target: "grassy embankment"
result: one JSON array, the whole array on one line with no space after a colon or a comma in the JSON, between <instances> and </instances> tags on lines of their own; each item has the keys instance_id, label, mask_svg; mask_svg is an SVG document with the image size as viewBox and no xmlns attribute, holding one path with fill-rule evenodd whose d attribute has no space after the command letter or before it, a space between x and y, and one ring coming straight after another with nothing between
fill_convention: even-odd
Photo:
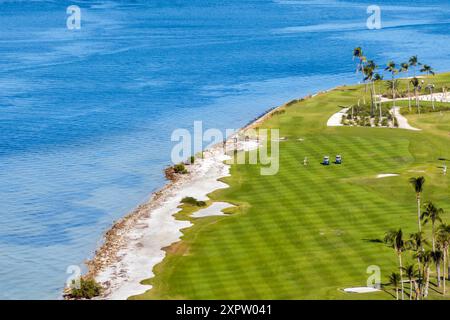
<instances>
[{"instance_id":1,"label":"grassy embankment","mask_svg":"<svg viewBox=\"0 0 450 320\"><path fill-rule=\"evenodd\" d=\"M447 211L444 219L450 222L449 176L442 176L438 157L450 158L450 113L428 113L420 115L407 115L411 125L424 129L419 132L397 129L361 127L326 127L327 120L340 106L355 103L362 87L343 87L285 107L285 112L274 116L260 126L266 128L278 128L287 141L280 142L280 172L273 176L261 176L257 165L235 165L231 167L232 176L224 180L231 188L214 192L210 197L215 201L227 201L240 206L228 216L193 219L187 215L197 208L188 206L176 217L194 221L194 226L184 231L182 241L168 248L165 260L155 267L156 278L144 281L153 285L153 289L135 298L144 299L392 299L394 293L391 287L382 292L366 294L348 294L341 292L342 288L366 285L368 265L377 265L381 268L382 282L386 283L391 272L398 271L396 257L392 249L370 240L381 239L388 230L402 228L406 236L417 231L417 222L415 194L408 182L409 177L424 175L427 180L422 200L433 200ZM344 160L344 164L325 167L320 164L323 156L341 154ZM379 173L399 173L398 177L375 179ZM443 298L432 284L430 298ZM450 83L450 74L436 76L439 81ZM302 166L304 156L309 158L309 167Z\"/></svg>"}]
</instances>

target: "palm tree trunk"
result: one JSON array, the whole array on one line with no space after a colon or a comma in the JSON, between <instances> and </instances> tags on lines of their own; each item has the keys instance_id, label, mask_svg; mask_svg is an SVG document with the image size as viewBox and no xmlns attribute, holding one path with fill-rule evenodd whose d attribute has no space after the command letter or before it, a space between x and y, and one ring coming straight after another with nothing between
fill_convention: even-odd
<instances>
[{"instance_id":1,"label":"palm tree trunk","mask_svg":"<svg viewBox=\"0 0 450 320\"><path fill-rule=\"evenodd\" d=\"M410 89L410 84L409 79L407 76L407 83L408 99L408 104L409 110L411 113L411 104ZM408 76L408 74L406 75Z\"/></svg>"},{"instance_id":2,"label":"palm tree trunk","mask_svg":"<svg viewBox=\"0 0 450 320\"><path fill-rule=\"evenodd\" d=\"M444 250L444 254L443 271L443 295L445 295L446 291L446 267L447 257L446 250Z\"/></svg>"},{"instance_id":3,"label":"palm tree trunk","mask_svg":"<svg viewBox=\"0 0 450 320\"><path fill-rule=\"evenodd\" d=\"M395 104L396 100L395 87L394 76L392 79L392 90L393 98L394 118L395 116L395 106L396 106Z\"/></svg>"},{"instance_id":4,"label":"palm tree trunk","mask_svg":"<svg viewBox=\"0 0 450 320\"><path fill-rule=\"evenodd\" d=\"M446 249L445 247L445 252L447 255L447 278L448 280L448 276L450 272L450 266L448 264L448 244Z\"/></svg>"},{"instance_id":5,"label":"palm tree trunk","mask_svg":"<svg viewBox=\"0 0 450 320\"><path fill-rule=\"evenodd\" d=\"M420 233L421 231L420 215L420 194L417 194L417 202L418 218L418 227Z\"/></svg>"},{"instance_id":6,"label":"palm tree trunk","mask_svg":"<svg viewBox=\"0 0 450 320\"><path fill-rule=\"evenodd\" d=\"M398 291L399 291L397 287L395 288L396 294L396 300L399 300L399 296Z\"/></svg>"},{"instance_id":7,"label":"palm tree trunk","mask_svg":"<svg viewBox=\"0 0 450 320\"><path fill-rule=\"evenodd\" d=\"M441 285L441 277L440 266L441 268L440 264L440 261L436 263L437 279L437 284L439 288Z\"/></svg>"},{"instance_id":8,"label":"palm tree trunk","mask_svg":"<svg viewBox=\"0 0 450 320\"><path fill-rule=\"evenodd\" d=\"M371 111L370 113L371 117L374 117L374 94L372 86L370 86L371 103Z\"/></svg>"},{"instance_id":9,"label":"palm tree trunk","mask_svg":"<svg viewBox=\"0 0 450 320\"><path fill-rule=\"evenodd\" d=\"M426 297L428 296L428 292L430 279L430 268L428 265L427 268L426 275L427 273L426 279L426 283L424 292L424 296Z\"/></svg>"},{"instance_id":10,"label":"palm tree trunk","mask_svg":"<svg viewBox=\"0 0 450 320\"><path fill-rule=\"evenodd\" d=\"M412 300L413 292L413 283L411 278L409 279L410 289L410 295L409 300Z\"/></svg>"},{"instance_id":11,"label":"palm tree trunk","mask_svg":"<svg viewBox=\"0 0 450 320\"><path fill-rule=\"evenodd\" d=\"M417 257L418 267L418 281L417 285L419 289L419 294L421 291L421 286L423 282L423 280L421 276L421 265L419 256Z\"/></svg>"},{"instance_id":12,"label":"palm tree trunk","mask_svg":"<svg viewBox=\"0 0 450 320\"><path fill-rule=\"evenodd\" d=\"M415 97L417 110L418 114L420 114L420 108L418 96L417 88L414 89L415 93Z\"/></svg>"},{"instance_id":13,"label":"palm tree trunk","mask_svg":"<svg viewBox=\"0 0 450 320\"><path fill-rule=\"evenodd\" d=\"M432 247L433 253L436 249L435 248L435 223L436 222L432 221Z\"/></svg>"},{"instance_id":14,"label":"palm tree trunk","mask_svg":"<svg viewBox=\"0 0 450 320\"><path fill-rule=\"evenodd\" d=\"M374 109L376 109L376 90L375 83L376 82L372 81L372 88L373 96L373 100L372 104L374 105ZM374 111L375 113L375 110Z\"/></svg>"},{"instance_id":15,"label":"palm tree trunk","mask_svg":"<svg viewBox=\"0 0 450 320\"><path fill-rule=\"evenodd\" d=\"M435 107L434 100L433 91L431 88L430 92L431 90L431 95L432 105L433 111L435 111Z\"/></svg>"},{"instance_id":16,"label":"palm tree trunk","mask_svg":"<svg viewBox=\"0 0 450 320\"><path fill-rule=\"evenodd\" d=\"M403 301L404 299L404 290L403 275L402 268L403 270L402 262L401 251L398 255L399 261L400 280L401 282L401 295Z\"/></svg>"}]
</instances>

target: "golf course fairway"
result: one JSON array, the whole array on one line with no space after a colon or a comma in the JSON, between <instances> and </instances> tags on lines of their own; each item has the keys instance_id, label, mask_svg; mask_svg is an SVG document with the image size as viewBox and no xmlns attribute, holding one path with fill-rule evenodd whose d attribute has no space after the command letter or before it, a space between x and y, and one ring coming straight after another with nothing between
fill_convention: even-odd
<instances>
[{"instance_id":1,"label":"golf course fairway","mask_svg":"<svg viewBox=\"0 0 450 320\"><path fill-rule=\"evenodd\" d=\"M382 284L386 284L391 273L398 270L397 258L392 249L379 242L387 231L402 228L406 237L417 230L416 194L408 181L411 177L424 176L426 180L422 197L423 201L434 201L445 210L444 220L450 221L449 177L442 174L440 158L450 158L450 113L438 112L406 116L410 124L423 131L413 131L395 128L357 127L326 127L327 120L342 107L355 103L362 90L363 86L345 86L281 107L285 112L276 113L258 127L280 129L280 137L287 137L280 144L280 165L278 174L270 176L260 175L259 165L232 165L231 176L223 179L230 187L210 194L212 201L225 201L238 206L228 211L229 215L195 219L188 216L189 208L175 215L179 219L188 219L194 223L193 227L184 230L182 240L168 248L166 258L154 268L155 277L143 282L153 286L151 290L131 299L395 299L393 288L387 285L377 292L360 294L342 292L344 288L365 286L370 275L366 270L371 266L379 266ZM336 154L342 155L343 165L321 166L322 157L328 154L333 162ZM431 274L430 299L447 299L435 287L435 274ZM450 74L435 76L434 81L450 83ZM399 174L383 178L376 178L380 174ZM423 228L428 236L431 227L427 225ZM307 156L310 164L303 166L303 160ZM405 261L412 259L405 254Z\"/></svg>"}]
</instances>

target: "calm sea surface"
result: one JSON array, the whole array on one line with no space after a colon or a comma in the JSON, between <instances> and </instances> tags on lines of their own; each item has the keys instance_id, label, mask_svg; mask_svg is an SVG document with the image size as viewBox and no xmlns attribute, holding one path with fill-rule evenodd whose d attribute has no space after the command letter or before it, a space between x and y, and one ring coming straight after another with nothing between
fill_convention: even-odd
<instances>
[{"instance_id":1,"label":"calm sea surface","mask_svg":"<svg viewBox=\"0 0 450 320\"><path fill-rule=\"evenodd\" d=\"M202 120L205 128L239 128L269 108L295 98L340 84L357 82L351 55L353 47L361 45L369 56L384 64L390 58L400 62L415 54L439 71L450 70L450 4L446 1L376 1L381 6L382 30L368 30L366 26L367 10L372 1L336 1L328 0L306 1L233 0L221 1L204 0L80 1L0 1L0 299L25 298L58 298L68 275L66 271L69 265L82 265L100 243L103 233L112 223L148 197L150 193L164 184L162 169L170 162L171 132L177 128L191 128L194 120ZM81 30L68 30L66 26L66 8L73 3L81 8Z\"/></svg>"}]
</instances>

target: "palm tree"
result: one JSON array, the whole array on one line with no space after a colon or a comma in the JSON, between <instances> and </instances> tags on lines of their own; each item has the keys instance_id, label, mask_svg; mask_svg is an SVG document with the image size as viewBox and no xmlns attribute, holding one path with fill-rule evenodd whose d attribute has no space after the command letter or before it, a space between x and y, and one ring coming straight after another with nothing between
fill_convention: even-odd
<instances>
[{"instance_id":1,"label":"palm tree","mask_svg":"<svg viewBox=\"0 0 450 320\"><path fill-rule=\"evenodd\" d=\"M375 73L373 77L373 82L376 83L381 83L383 80L383 76L378 73ZM380 97L379 104L379 110L380 122L382 119L382 112L381 95L382 97L381 89L381 85L379 85L379 93Z\"/></svg>"},{"instance_id":2,"label":"palm tree","mask_svg":"<svg viewBox=\"0 0 450 320\"><path fill-rule=\"evenodd\" d=\"M363 67L362 71L364 75L364 82L369 81L370 90L371 98L371 117L375 116L374 115L375 104L374 100L375 90L374 83L374 79L375 71L378 67L373 60L369 60Z\"/></svg>"},{"instance_id":3,"label":"palm tree","mask_svg":"<svg viewBox=\"0 0 450 320\"><path fill-rule=\"evenodd\" d=\"M423 186L425 182L425 179L422 175L421 177L413 178L415 177L410 178L409 182L412 184L416 193L417 204L418 216L418 229L420 233L421 231L421 225L420 220L421 216L420 211L420 202L421 194L423 190Z\"/></svg>"},{"instance_id":4,"label":"palm tree","mask_svg":"<svg viewBox=\"0 0 450 320\"><path fill-rule=\"evenodd\" d=\"M389 282L393 287L394 285L396 296L396 300L399 300L398 289L399 289L400 277L398 273L392 272L392 273L389 277Z\"/></svg>"},{"instance_id":5,"label":"palm tree","mask_svg":"<svg viewBox=\"0 0 450 320\"><path fill-rule=\"evenodd\" d=\"M416 276L417 278L417 273L414 265L413 264L409 264L404 267L403 266L403 271L405 271L405 274L408 278L410 286L410 300L412 300L413 293L415 290L413 292L413 285L414 283L414 288L416 287L415 280Z\"/></svg>"},{"instance_id":6,"label":"palm tree","mask_svg":"<svg viewBox=\"0 0 450 320\"><path fill-rule=\"evenodd\" d=\"M446 290L446 280L448 276L449 272L448 271L448 257L450 242L450 225L446 224L441 224L438 229L438 234L437 239L441 246L443 251L443 293L445 296ZM447 277L446 274L446 270L447 272Z\"/></svg>"},{"instance_id":7,"label":"palm tree","mask_svg":"<svg viewBox=\"0 0 450 320\"><path fill-rule=\"evenodd\" d=\"M418 65L421 65L421 63L419 63L417 55L413 56L411 56L409 60L409 65L413 67L414 67L414 77L416 77L416 69Z\"/></svg>"},{"instance_id":8,"label":"palm tree","mask_svg":"<svg viewBox=\"0 0 450 320\"><path fill-rule=\"evenodd\" d=\"M396 96L399 92L398 90L400 83L398 79L393 81L391 80L387 80L386 83L386 89L391 92L391 94L393 97L395 93Z\"/></svg>"},{"instance_id":9,"label":"palm tree","mask_svg":"<svg viewBox=\"0 0 450 320\"><path fill-rule=\"evenodd\" d=\"M397 230L399 231L391 231L387 232L384 239L384 243L390 247L393 248L396 253L398 257L399 263L399 267L401 284L401 288L402 300L404 299L404 293L403 276L402 269L403 271L402 258L402 253L406 248L405 243L403 239L403 234L401 229Z\"/></svg>"},{"instance_id":10,"label":"palm tree","mask_svg":"<svg viewBox=\"0 0 450 320\"><path fill-rule=\"evenodd\" d=\"M359 62L357 66L356 72L360 71L361 68L360 67L361 60L363 56L363 52L361 47L355 47L353 51L353 61L356 57L359 61Z\"/></svg>"},{"instance_id":11,"label":"palm tree","mask_svg":"<svg viewBox=\"0 0 450 320\"><path fill-rule=\"evenodd\" d=\"M366 60L366 58L363 54L362 48L360 47L355 47L353 51L353 55L352 59L354 60L355 58L359 60L358 61L356 68L356 73L361 72L359 71L363 72L364 66L364 64ZM363 95L363 101L365 105L365 95Z\"/></svg>"},{"instance_id":12,"label":"palm tree","mask_svg":"<svg viewBox=\"0 0 450 320\"><path fill-rule=\"evenodd\" d=\"M435 264L436 268L437 276L437 284L439 288L441 286L440 267L443 256L443 253L439 250L435 251L432 251L431 254L432 259Z\"/></svg>"},{"instance_id":13,"label":"palm tree","mask_svg":"<svg viewBox=\"0 0 450 320\"><path fill-rule=\"evenodd\" d=\"M414 93L416 102L416 106L417 108L419 114L420 112L420 108L418 96L418 93L420 89L420 84L419 80L415 77L409 82L412 84L414 88Z\"/></svg>"},{"instance_id":14,"label":"palm tree","mask_svg":"<svg viewBox=\"0 0 450 320\"><path fill-rule=\"evenodd\" d=\"M409 111L411 111L411 107L410 90L410 82L408 78L409 78L409 64L407 63L402 63L401 66L400 72L406 73L407 75L407 85L408 99L408 103Z\"/></svg>"},{"instance_id":15,"label":"palm tree","mask_svg":"<svg viewBox=\"0 0 450 320\"><path fill-rule=\"evenodd\" d=\"M430 276L430 264L432 260L432 258L431 251L427 250L420 253L420 257L423 268L423 272L422 273L424 281L425 279L424 288L420 291L422 291L422 295L423 297L427 297L428 296L428 292Z\"/></svg>"},{"instance_id":16,"label":"palm tree","mask_svg":"<svg viewBox=\"0 0 450 320\"><path fill-rule=\"evenodd\" d=\"M421 265L420 256L423 251L423 246L428 243L427 242L423 235L423 232L419 232L411 234L409 240L407 241L407 245L408 249L414 252L414 256L417 260L418 268L418 278L420 282L421 276ZM419 288L420 290L420 286L419 284Z\"/></svg>"},{"instance_id":17,"label":"palm tree","mask_svg":"<svg viewBox=\"0 0 450 320\"><path fill-rule=\"evenodd\" d=\"M391 61L389 61L385 69L387 71L391 73L392 77L392 81L391 86L392 84L393 101L394 115L395 117L395 104L396 100L395 89L395 76L398 72L395 62Z\"/></svg>"},{"instance_id":18,"label":"palm tree","mask_svg":"<svg viewBox=\"0 0 450 320\"><path fill-rule=\"evenodd\" d=\"M426 87L426 89L428 89L430 93L430 98L432 102L432 106L434 112L435 109L435 105L434 101L433 90L435 87L435 85L433 84L428 84Z\"/></svg>"},{"instance_id":19,"label":"palm tree","mask_svg":"<svg viewBox=\"0 0 450 320\"><path fill-rule=\"evenodd\" d=\"M433 69L433 68L428 65L425 64L421 70L419 71L425 73L428 75L435 75L435 73Z\"/></svg>"},{"instance_id":20,"label":"palm tree","mask_svg":"<svg viewBox=\"0 0 450 320\"><path fill-rule=\"evenodd\" d=\"M431 221L432 225L432 248L434 252L436 250L435 241L435 222L437 221L442 222L441 216L444 212L445 211L441 208L437 208L432 202L427 202L425 206L425 209L421 216L421 220L423 220L424 224L424 225L430 221Z\"/></svg>"}]
</instances>

